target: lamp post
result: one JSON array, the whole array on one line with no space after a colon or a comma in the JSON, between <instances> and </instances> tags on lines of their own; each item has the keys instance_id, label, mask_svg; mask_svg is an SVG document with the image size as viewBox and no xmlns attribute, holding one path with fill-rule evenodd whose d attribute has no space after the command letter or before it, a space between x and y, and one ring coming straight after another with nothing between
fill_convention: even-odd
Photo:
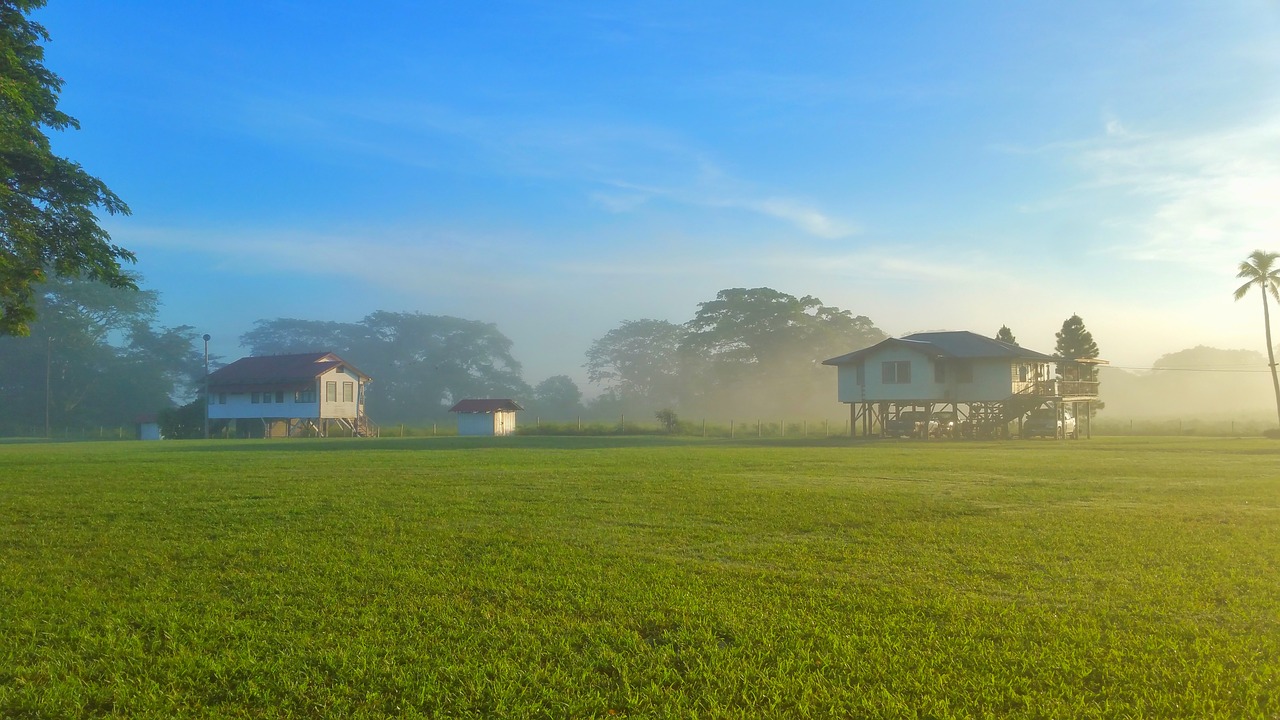
<instances>
[{"instance_id":1,"label":"lamp post","mask_svg":"<svg viewBox=\"0 0 1280 720\"><path fill-rule=\"evenodd\" d=\"M51 411L51 357L52 337L47 335L46 358L45 417L45 439L51 439L50 417Z\"/></svg>"},{"instance_id":2,"label":"lamp post","mask_svg":"<svg viewBox=\"0 0 1280 720\"><path fill-rule=\"evenodd\" d=\"M209 358L208 345L211 338L209 334L203 334L204 346L204 367L205 371L204 384L204 395L206 403L204 415L203 434L204 439L209 439L209 411L211 400L209 393Z\"/></svg>"}]
</instances>

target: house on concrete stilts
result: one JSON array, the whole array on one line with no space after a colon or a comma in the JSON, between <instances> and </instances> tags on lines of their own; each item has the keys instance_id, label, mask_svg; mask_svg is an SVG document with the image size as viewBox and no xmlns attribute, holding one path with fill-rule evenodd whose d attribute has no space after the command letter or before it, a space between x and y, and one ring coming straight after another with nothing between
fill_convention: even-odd
<instances>
[{"instance_id":1,"label":"house on concrete stilts","mask_svg":"<svg viewBox=\"0 0 1280 720\"><path fill-rule=\"evenodd\" d=\"M312 353L242 358L208 375L207 382L207 411L210 422L232 427L235 435L247 437L270 437L327 436L340 427L353 436L365 437L378 435L378 427L369 420L365 412L366 387L373 379L331 352Z\"/></svg>"},{"instance_id":2,"label":"house on concrete stilts","mask_svg":"<svg viewBox=\"0 0 1280 720\"><path fill-rule=\"evenodd\" d=\"M1080 421L1079 434L1090 435L1090 417L1099 393L1095 367L1106 362L1097 359L1067 360L968 332L924 332L885 340L871 347L826 360L822 364L838 368L838 401L849 404L851 435L883 434L887 424L904 412L924 413L923 418L952 418L959 433L971 437L999 437L1007 435L1015 422L1020 435L1022 423L1033 410L1053 408L1061 421L1069 411Z\"/></svg>"}]
</instances>

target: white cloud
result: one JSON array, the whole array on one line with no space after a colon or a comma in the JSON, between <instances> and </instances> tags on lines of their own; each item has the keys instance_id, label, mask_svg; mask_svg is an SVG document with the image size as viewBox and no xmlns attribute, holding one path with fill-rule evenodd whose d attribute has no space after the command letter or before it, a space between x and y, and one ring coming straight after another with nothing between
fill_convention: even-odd
<instances>
[{"instance_id":1,"label":"white cloud","mask_svg":"<svg viewBox=\"0 0 1280 720\"><path fill-rule=\"evenodd\" d=\"M853 226L838 220L803 202L782 198L768 198L763 200L744 203L743 206L769 216L789 222L808 233L821 238L834 239L848 236L855 232Z\"/></svg>"},{"instance_id":2,"label":"white cloud","mask_svg":"<svg viewBox=\"0 0 1280 720\"><path fill-rule=\"evenodd\" d=\"M1133 239L1114 245L1114 252L1130 259L1171 261L1197 265L1231 266L1253 248L1274 247L1280 240L1280 114L1273 114L1252 123L1221 131L1181 135L1136 135L1124 131L1117 120L1108 123L1107 137L1080 149L1075 159L1094 179L1085 194L1110 202L1121 196L1125 203L1101 218L1117 236L1130 231Z\"/></svg>"}]
</instances>

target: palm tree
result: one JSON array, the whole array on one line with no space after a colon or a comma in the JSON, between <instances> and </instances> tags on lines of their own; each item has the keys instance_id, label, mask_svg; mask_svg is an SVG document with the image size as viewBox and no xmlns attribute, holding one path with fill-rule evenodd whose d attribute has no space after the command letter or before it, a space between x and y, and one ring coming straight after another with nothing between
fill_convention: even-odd
<instances>
[{"instance_id":1,"label":"palm tree","mask_svg":"<svg viewBox=\"0 0 1280 720\"><path fill-rule=\"evenodd\" d=\"M1264 321L1269 362L1277 404L1277 416L1280 421L1280 380L1277 376L1277 370L1270 328L1269 309L1267 298L1269 293L1280 304L1280 267L1275 264L1280 257L1278 253L1256 250L1245 260L1240 263L1237 277L1248 280L1234 292L1234 296L1237 301L1244 297L1252 286L1258 286L1262 297L1264 313Z\"/></svg>"}]
</instances>

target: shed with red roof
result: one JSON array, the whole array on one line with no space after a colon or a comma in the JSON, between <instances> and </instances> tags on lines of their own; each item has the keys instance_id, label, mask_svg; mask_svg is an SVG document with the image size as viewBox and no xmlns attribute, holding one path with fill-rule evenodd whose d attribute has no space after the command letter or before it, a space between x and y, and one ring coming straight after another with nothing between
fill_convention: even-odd
<instances>
[{"instance_id":1,"label":"shed with red roof","mask_svg":"<svg viewBox=\"0 0 1280 720\"><path fill-rule=\"evenodd\" d=\"M524 409L512 399L463 399L454 405L449 411L458 414L458 436L500 436L514 434L516 426L516 412Z\"/></svg>"}]
</instances>

